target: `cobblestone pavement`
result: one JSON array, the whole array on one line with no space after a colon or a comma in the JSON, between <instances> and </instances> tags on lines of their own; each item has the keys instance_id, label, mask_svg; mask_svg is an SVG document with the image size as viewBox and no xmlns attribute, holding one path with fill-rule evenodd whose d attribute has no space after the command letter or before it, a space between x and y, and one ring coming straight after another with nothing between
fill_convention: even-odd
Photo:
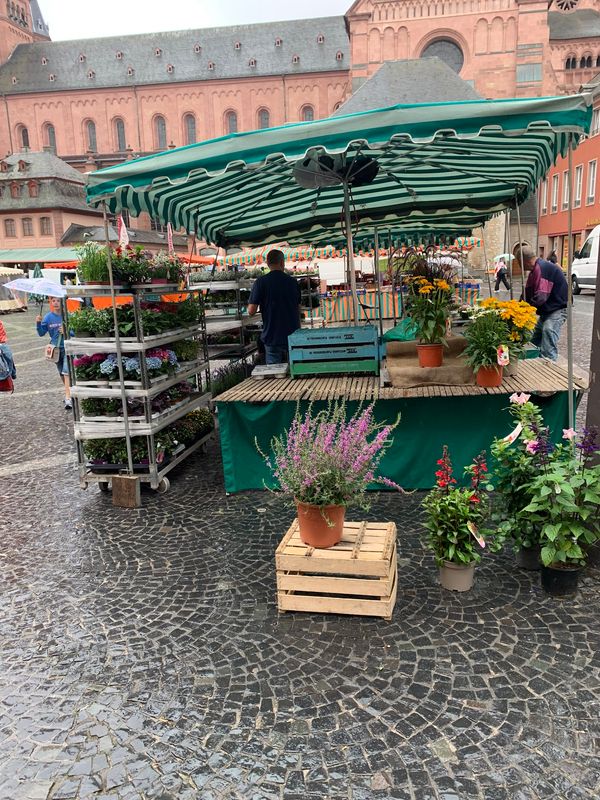
<instances>
[{"instance_id":1,"label":"cobblestone pavement","mask_svg":"<svg viewBox=\"0 0 600 800\"><path fill-rule=\"evenodd\" d=\"M224 496L217 448L190 460L174 476L170 492L162 497L144 490L142 510L114 509L109 495L78 489L68 416L63 410L55 367L43 363L41 341L31 335L32 314L3 318L20 366L17 395L0 397L0 508L0 800L130 800L305 799L524 800L528 798L597 798L600 793L600 649L598 572L588 571L576 601L549 600L540 590L538 575L517 570L510 552L483 560L473 592L461 597L439 589L432 557L419 544L419 494L400 499L392 494L377 495L368 519L394 519L399 529L399 595L392 622L362 618L276 613L273 553L293 514L282 498L261 492Z\"/></svg>"}]
</instances>

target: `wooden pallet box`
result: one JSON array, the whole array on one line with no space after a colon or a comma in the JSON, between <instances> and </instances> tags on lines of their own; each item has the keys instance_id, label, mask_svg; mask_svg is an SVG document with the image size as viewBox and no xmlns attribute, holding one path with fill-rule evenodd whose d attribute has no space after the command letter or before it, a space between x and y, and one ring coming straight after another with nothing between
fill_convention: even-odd
<instances>
[{"instance_id":1,"label":"wooden pallet box","mask_svg":"<svg viewBox=\"0 0 600 800\"><path fill-rule=\"evenodd\" d=\"M288 337L290 372L292 377L307 375L357 373L370 373L378 375L381 356L378 329L372 325L317 329L297 330Z\"/></svg>"},{"instance_id":2,"label":"wooden pallet box","mask_svg":"<svg viewBox=\"0 0 600 800\"><path fill-rule=\"evenodd\" d=\"M276 550L277 599L279 612L298 611L374 616L390 620L396 599L397 589L396 527L394 522L345 522L343 536L340 543L329 549L315 549L303 543L299 535L298 521L296 518Z\"/></svg>"}]
</instances>

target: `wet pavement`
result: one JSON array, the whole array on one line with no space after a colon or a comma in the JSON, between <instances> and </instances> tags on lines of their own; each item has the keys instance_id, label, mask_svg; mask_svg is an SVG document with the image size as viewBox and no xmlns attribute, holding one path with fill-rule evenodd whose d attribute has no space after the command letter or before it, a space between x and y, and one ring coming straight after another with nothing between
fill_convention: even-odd
<instances>
[{"instance_id":1,"label":"wet pavement","mask_svg":"<svg viewBox=\"0 0 600 800\"><path fill-rule=\"evenodd\" d=\"M541 593L538 575L516 569L511 551L483 559L473 591L463 597L440 590L433 560L420 543L419 496L376 495L367 519L396 521L399 534L399 592L393 620L301 614L278 615L275 602L274 550L294 515L287 502L273 494L258 493L224 496L218 447L192 458L174 473L170 492L162 497L144 489L142 510L114 509L109 494L79 490L69 416L63 410L56 369L45 362L30 314L2 317L20 367L17 394L0 397L0 588L0 800L209 800L226 799L271 800L411 798L415 800L502 800L598 798L600 791L600 627L599 571L588 570L576 600L556 601Z\"/></svg>"}]
</instances>

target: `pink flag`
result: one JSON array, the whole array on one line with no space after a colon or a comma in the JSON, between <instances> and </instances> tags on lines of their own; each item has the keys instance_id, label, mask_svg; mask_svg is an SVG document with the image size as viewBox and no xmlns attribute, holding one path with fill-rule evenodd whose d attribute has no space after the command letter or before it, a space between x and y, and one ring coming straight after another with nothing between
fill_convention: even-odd
<instances>
[{"instance_id":1,"label":"pink flag","mask_svg":"<svg viewBox=\"0 0 600 800\"><path fill-rule=\"evenodd\" d=\"M173 236L173 232L172 227L170 222L168 222L167 226L167 230L168 250L169 254L174 254Z\"/></svg>"},{"instance_id":2,"label":"pink flag","mask_svg":"<svg viewBox=\"0 0 600 800\"><path fill-rule=\"evenodd\" d=\"M118 233L119 245L122 247L126 247L129 243L129 237L127 229L121 214L118 219Z\"/></svg>"}]
</instances>

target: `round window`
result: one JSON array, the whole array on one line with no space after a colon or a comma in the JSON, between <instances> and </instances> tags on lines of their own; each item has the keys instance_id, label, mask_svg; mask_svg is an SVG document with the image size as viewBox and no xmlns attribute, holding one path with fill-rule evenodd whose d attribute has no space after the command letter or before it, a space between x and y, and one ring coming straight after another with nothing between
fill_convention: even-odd
<instances>
[{"instance_id":1,"label":"round window","mask_svg":"<svg viewBox=\"0 0 600 800\"><path fill-rule=\"evenodd\" d=\"M422 52L421 57L426 58L437 57L445 63L456 72L460 73L464 63L464 57L461 48L453 41L446 39L440 39L429 44Z\"/></svg>"},{"instance_id":2,"label":"round window","mask_svg":"<svg viewBox=\"0 0 600 800\"><path fill-rule=\"evenodd\" d=\"M578 0L557 0L556 4L558 8L562 11L571 11L577 6Z\"/></svg>"}]
</instances>

